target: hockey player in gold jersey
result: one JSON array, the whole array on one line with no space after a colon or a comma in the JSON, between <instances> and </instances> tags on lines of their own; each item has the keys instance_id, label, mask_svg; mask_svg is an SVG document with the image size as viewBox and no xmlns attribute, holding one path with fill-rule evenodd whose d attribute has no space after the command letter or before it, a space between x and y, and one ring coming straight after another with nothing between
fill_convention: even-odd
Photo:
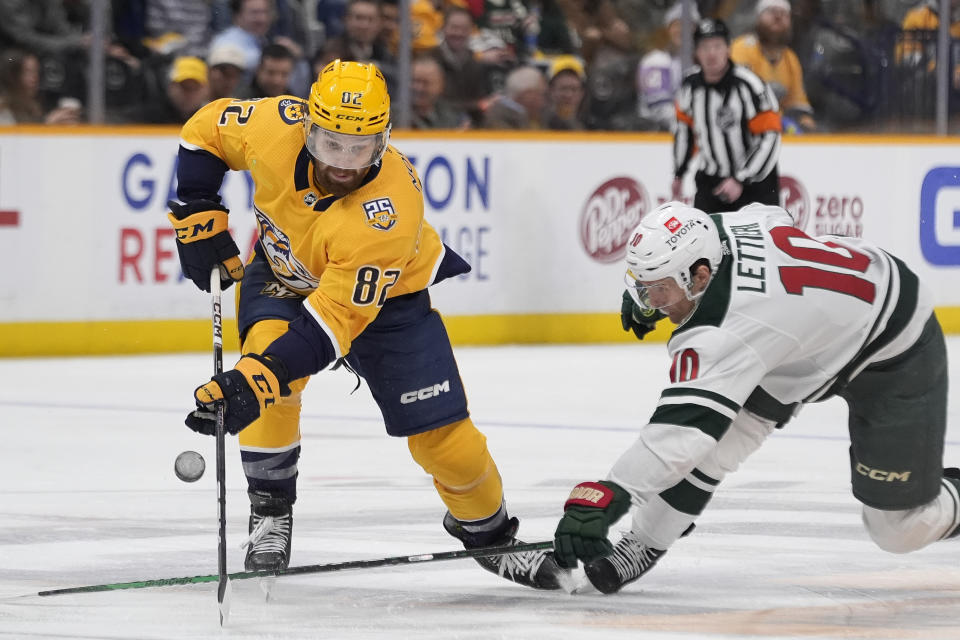
<instances>
[{"instance_id":1,"label":"hockey player in gold jersey","mask_svg":"<svg viewBox=\"0 0 960 640\"><path fill-rule=\"evenodd\" d=\"M238 281L238 320L243 356L234 369L218 375L196 389L197 410L188 416L187 425L200 433L213 433L210 409L217 400L226 399L226 431L237 433L252 506L246 569L274 569L289 565L300 439L300 395L311 375L342 361L366 380L391 436L406 437L412 457L430 474L447 511L443 526L467 547L514 544L519 521L507 515L500 476L482 435L469 418L463 386L441 317L430 305L428 286L470 270L461 257L444 245L423 214L422 186L413 165L390 144L390 101L383 75L374 65L335 60L322 70L306 102L290 96L247 101L218 99L197 112L183 127L178 168L178 203L170 202L183 273L206 291L211 268L220 263L225 285ZM254 211L259 227L259 243L244 269L227 228L227 212L217 195L226 170L249 170L255 186ZM557 589L562 575L551 554L540 551L477 560L482 566L511 580L538 588Z\"/></svg>"}]
</instances>

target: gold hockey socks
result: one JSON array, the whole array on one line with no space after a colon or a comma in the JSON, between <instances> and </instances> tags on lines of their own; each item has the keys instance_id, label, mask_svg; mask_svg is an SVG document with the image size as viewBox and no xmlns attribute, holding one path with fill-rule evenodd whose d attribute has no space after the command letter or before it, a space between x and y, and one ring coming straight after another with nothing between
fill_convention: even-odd
<instances>
[{"instance_id":1,"label":"gold hockey socks","mask_svg":"<svg viewBox=\"0 0 960 640\"><path fill-rule=\"evenodd\" d=\"M413 458L428 474L432 475L438 493L450 512L456 519L468 521L486 518L496 513L502 502L502 482L496 466L486 446L486 437L467 419L408 438L408 445Z\"/></svg>"}]
</instances>

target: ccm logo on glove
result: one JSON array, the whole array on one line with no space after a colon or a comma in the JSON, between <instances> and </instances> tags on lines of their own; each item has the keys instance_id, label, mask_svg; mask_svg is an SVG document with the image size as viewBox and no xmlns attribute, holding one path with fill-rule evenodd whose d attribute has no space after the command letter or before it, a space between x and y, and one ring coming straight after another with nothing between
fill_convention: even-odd
<instances>
[{"instance_id":1,"label":"ccm logo on glove","mask_svg":"<svg viewBox=\"0 0 960 640\"><path fill-rule=\"evenodd\" d=\"M222 393L215 396L207 385L204 385L196 389L196 401L205 405L209 405L221 399L222 399Z\"/></svg>"},{"instance_id":2,"label":"ccm logo on glove","mask_svg":"<svg viewBox=\"0 0 960 640\"><path fill-rule=\"evenodd\" d=\"M221 275L221 287L225 288L243 278L244 266L239 257L239 251L228 230L228 210L220 204L218 200L197 200L184 204L173 201L167 203L171 210L168 217L175 231L179 258L184 275L191 280L203 291L209 291L210 270L219 264Z\"/></svg>"},{"instance_id":3,"label":"ccm logo on glove","mask_svg":"<svg viewBox=\"0 0 960 640\"><path fill-rule=\"evenodd\" d=\"M286 366L279 359L250 352L240 359L234 369L213 376L210 381L196 388L194 395L198 409L187 416L186 425L199 433L210 435L215 433L215 409L217 401L224 401L224 426L227 433L236 434L258 418L262 411L277 403L280 397L291 394Z\"/></svg>"},{"instance_id":4,"label":"ccm logo on glove","mask_svg":"<svg viewBox=\"0 0 960 640\"><path fill-rule=\"evenodd\" d=\"M219 210L213 211L204 211L191 215L179 221L172 213L168 214L168 218L173 225L178 240L184 243L194 242L198 240L207 239L227 229L227 213Z\"/></svg>"},{"instance_id":5,"label":"ccm logo on glove","mask_svg":"<svg viewBox=\"0 0 960 640\"><path fill-rule=\"evenodd\" d=\"M276 400L273 387L272 387L264 374L254 374L251 378L260 393L258 395L262 396L263 409L275 404Z\"/></svg>"}]
</instances>

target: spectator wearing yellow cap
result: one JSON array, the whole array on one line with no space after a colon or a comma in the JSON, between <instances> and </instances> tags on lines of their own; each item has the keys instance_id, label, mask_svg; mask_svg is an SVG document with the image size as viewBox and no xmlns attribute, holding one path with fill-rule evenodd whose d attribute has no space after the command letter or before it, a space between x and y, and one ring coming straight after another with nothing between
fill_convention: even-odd
<instances>
[{"instance_id":1,"label":"spectator wearing yellow cap","mask_svg":"<svg viewBox=\"0 0 960 640\"><path fill-rule=\"evenodd\" d=\"M543 120L545 128L556 130L581 130L585 128L582 118L582 107L585 94L585 84L586 76L583 63L579 58L571 55L559 55L553 59L548 69L547 105L545 109Z\"/></svg>"},{"instance_id":2,"label":"spectator wearing yellow cap","mask_svg":"<svg viewBox=\"0 0 960 640\"><path fill-rule=\"evenodd\" d=\"M756 7L755 33L746 34L736 39L731 45L730 56L733 61L749 68L762 79L769 84L779 102L782 115L786 117L785 130L789 131L791 122L796 123L803 130L812 130L816 128L813 111L804 88L802 67L796 54L788 45L792 37L791 5L789 0L759 0Z\"/></svg>"},{"instance_id":3,"label":"spectator wearing yellow cap","mask_svg":"<svg viewBox=\"0 0 960 640\"><path fill-rule=\"evenodd\" d=\"M163 94L149 97L144 109L143 121L152 124L183 124L202 106L209 101L209 84L207 64L200 58L189 56L183 56L175 59L171 65L168 75L168 80Z\"/></svg>"}]
</instances>

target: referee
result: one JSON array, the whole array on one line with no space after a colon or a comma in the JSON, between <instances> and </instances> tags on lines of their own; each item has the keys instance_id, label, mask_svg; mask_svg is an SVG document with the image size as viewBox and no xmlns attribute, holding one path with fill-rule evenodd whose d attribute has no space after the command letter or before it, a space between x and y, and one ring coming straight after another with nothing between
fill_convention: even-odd
<instances>
[{"instance_id":1,"label":"referee","mask_svg":"<svg viewBox=\"0 0 960 640\"><path fill-rule=\"evenodd\" d=\"M693 36L697 66L685 77L677 94L677 125L674 142L674 178L672 186L672 199L679 200L681 196L681 182L689 167L695 151L699 154L699 165L695 176L696 190L694 207L709 213L735 210L752 202L779 205L778 171L777 166L781 141L781 123L777 100L768 86L748 68L732 63L729 57L729 31L725 23L717 19L704 19L698 23Z\"/></svg>"}]
</instances>

